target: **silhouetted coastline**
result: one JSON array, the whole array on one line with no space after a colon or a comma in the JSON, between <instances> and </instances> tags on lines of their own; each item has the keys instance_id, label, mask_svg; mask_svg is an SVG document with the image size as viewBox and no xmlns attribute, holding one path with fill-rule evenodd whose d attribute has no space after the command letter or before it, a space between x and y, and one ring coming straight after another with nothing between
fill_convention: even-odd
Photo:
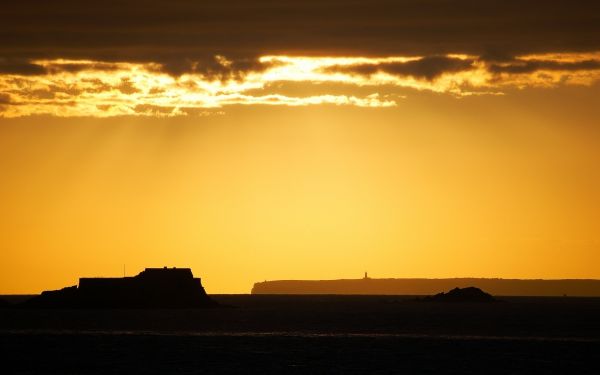
<instances>
[{"instance_id":1,"label":"silhouetted coastline","mask_svg":"<svg viewBox=\"0 0 600 375\"><path fill-rule=\"evenodd\" d=\"M277 280L254 283L251 294L312 294L367 295L432 295L444 290L474 286L497 296L566 296L591 297L600 296L600 280L580 279L550 280L542 280L482 278L453 278L437 279L415 278L380 279L366 277L361 279L315 280Z\"/></svg>"},{"instance_id":2,"label":"silhouetted coastline","mask_svg":"<svg viewBox=\"0 0 600 375\"><path fill-rule=\"evenodd\" d=\"M194 278L190 268L168 268L147 268L136 276L119 278L80 278L78 286L71 286L52 291L45 291L40 295L23 302L18 306L29 308L194 308L213 307L218 305L206 293L199 278Z\"/></svg>"}]
</instances>

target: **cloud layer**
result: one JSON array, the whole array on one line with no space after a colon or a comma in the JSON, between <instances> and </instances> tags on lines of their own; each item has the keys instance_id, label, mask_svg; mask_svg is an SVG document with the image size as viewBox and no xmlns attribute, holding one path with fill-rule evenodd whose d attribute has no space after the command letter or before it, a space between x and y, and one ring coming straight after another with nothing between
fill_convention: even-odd
<instances>
[{"instance_id":1,"label":"cloud layer","mask_svg":"<svg viewBox=\"0 0 600 375\"><path fill-rule=\"evenodd\" d=\"M284 0L280 1L266 0L251 1L237 0L205 1L179 0L107 0L100 2L85 2L74 0L20 0L2 4L2 24L0 28L0 57L5 58L4 71L19 69L23 72L31 68L26 62L32 59L57 59L159 63L167 73L178 74L195 70L219 70L222 66L214 64L213 55L226 56L241 65L229 68L249 69L258 56L271 55L325 56L438 56L453 53L460 54L510 57L539 53L600 51L600 3L592 0L549 0L542 2L531 0L484 1L476 0Z\"/></svg>"},{"instance_id":2,"label":"cloud layer","mask_svg":"<svg viewBox=\"0 0 600 375\"><path fill-rule=\"evenodd\" d=\"M577 0L508 0L495 2L474 0L281 0L226 0L218 1L166 0L149 1L139 0L88 2L72 0L22 0L3 3L0 30L0 116L18 116L46 113L61 116L87 116L140 115L169 116L220 108L232 104L306 105L326 103L375 107L395 105L406 89L425 90L459 96L502 93L508 87L553 87L560 84L591 84L597 80L600 67L600 2ZM305 90L303 95L289 93L280 88L287 81L307 86L340 85L336 91Z\"/></svg>"},{"instance_id":3,"label":"cloud layer","mask_svg":"<svg viewBox=\"0 0 600 375\"><path fill-rule=\"evenodd\" d=\"M191 114L211 114L231 105L273 105L300 106L321 104L348 105L366 107L392 107L412 90L427 91L458 96L500 94L511 88L544 87L548 88L560 85L590 85L600 80L600 53L587 54L559 54L522 56L500 62L486 60L481 57L464 55L424 56L411 57L401 56L377 58L369 57L325 57L263 56L248 64L246 70L231 69L237 64L223 56L214 56L216 70L194 69L189 73L175 75L162 71L157 63L108 62L85 60L34 60L28 63L34 68L13 70L0 75L0 116L11 117L45 114L60 116L85 116L104 117L126 115L159 116L177 116ZM291 84L304 89L293 92L285 88Z\"/></svg>"}]
</instances>

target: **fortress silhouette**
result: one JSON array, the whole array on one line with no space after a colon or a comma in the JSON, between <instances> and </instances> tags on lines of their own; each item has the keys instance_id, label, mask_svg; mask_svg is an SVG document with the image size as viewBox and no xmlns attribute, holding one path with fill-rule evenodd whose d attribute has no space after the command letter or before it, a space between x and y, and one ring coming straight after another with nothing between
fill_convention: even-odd
<instances>
[{"instance_id":1,"label":"fortress silhouette","mask_svg":"<svg viewBox=\"0 0 600 375\"><path fill-rule=\"evenodd\" d=\"M113 278L79 278L79 286L73 286L54 291L45 291L41 294L23 303L24 307L55 308L195 308L217 306L216 302L209 298L204 289L199 278L194 278L191 269L187 268L147 268L139 274L133 277Z\"/></svg>"}]
</instances>

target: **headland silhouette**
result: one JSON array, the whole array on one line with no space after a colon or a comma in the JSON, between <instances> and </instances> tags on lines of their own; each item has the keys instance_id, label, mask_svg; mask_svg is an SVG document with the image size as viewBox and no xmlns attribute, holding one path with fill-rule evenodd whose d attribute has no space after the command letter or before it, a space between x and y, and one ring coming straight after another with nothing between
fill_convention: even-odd
<instances>
[{"instance_id":1,"label":"headland silhouette","mask_svg":"<svg viewBox=\"0 0 600 375\"><path fill-rule=\"evenodd\" d=\"M79 286L70 286L59 290L47 291L22 303L21 307L40 308L193 308L212 307L218 305L206 293L199 278L195 278L190 268L165 268L147 268L136 276L119 278L79 278Z\"/></svg>"},{"instance_id":2,"label":"headland silhouette","mask_svg":"<svg viewBox=\"0 0 600 375\"><path fill-rule=\"evenodd\" d=\"M361 295L430 295L455 288L478 287L496 296L572 296L587 297L600 296L600 280L580 279L549 280L533 279L466 278L442 278L438 279L416 278L391 278L383 279L371 278L366 275L362 279L314 280L278 280L259 282L255 283L251 291L252 294L326 294Z\"/></svg>"}]
</instances>

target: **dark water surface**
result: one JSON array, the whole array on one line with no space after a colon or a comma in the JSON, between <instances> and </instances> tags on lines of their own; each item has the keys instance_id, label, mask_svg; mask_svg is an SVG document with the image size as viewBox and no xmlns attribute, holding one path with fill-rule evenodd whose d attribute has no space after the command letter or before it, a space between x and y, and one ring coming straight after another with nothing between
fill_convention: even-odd
<instances>
[{"instance_id":1,"label":"dark water surface","mask_svg":"<svg viewBox=\"0 0 600 375\"><path fill-rule=\"evenodd\" d=\"M600 298L503 298L505 302L486 304L451 304L416 302L409 297L347 296L240 296L214 296L220 303L235 307L203 310L42 310L0 309L0 373L21 374L47 373L58 374L97 374L130 373L164 374L177 373L366 373L497 374L600 374Z\"/></svg>"}]
</instances>

